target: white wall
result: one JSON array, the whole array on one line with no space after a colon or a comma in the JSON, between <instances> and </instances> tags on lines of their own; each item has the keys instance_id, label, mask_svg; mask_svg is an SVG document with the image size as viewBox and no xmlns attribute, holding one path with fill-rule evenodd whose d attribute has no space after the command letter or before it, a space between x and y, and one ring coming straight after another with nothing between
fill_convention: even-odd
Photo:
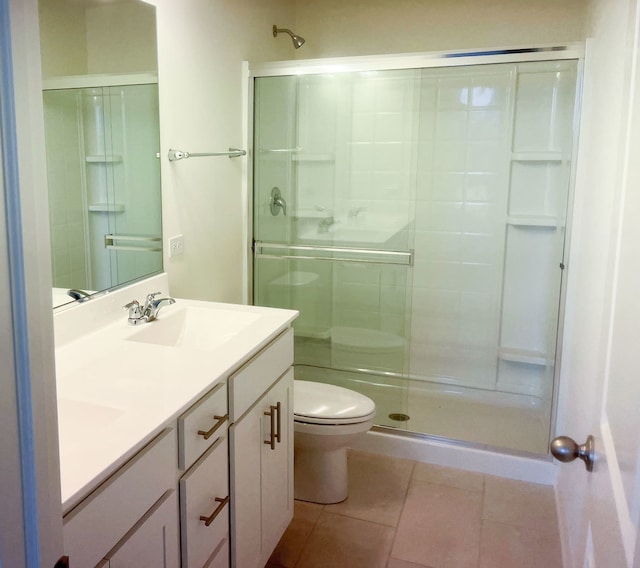
<instances>
[{"instance_id":1,"label":"white wall","mask_svg":"<svg viewBox=\"0 0 640 568\"><path fill-rule=\"evenodd\" d=\"M79 10L78 3L70 0L58 0L54 2L44 0L38 2L40 26L40 45L43 73L44 78L58 76L87 74L86 24L84 16L84 10Z\"/></svg>"},{"instance_id":2,"label":"white wall","mask_svg":"<svg viewBox=\"0 0 640 568\"><path fill-rule=\"evenodd\" d=\"M142 72L156 69L156 27L153 7L141 2L102 4L86 8L87 55L87 71L92 74L103 73Z\"/></svg>"},{"instance_id":3,"label":"white wall","mask_svg":"<svg viewBox=\"0 0 640 568\"><path fill-rule=\"evenodd\" d=\"M156 36L154 10L152 6L136 0L127 0L116 3L92 4L70 0L38 0L41 37L41 53L44 78L72 75L139 72L156 70Z\"/></svg>"},{"instance_id":4,"label":"white wall","mask_svg":"<svg viewBox=\"0 0 640 568\"><path fill-rule=\"evenodd\" d=\"M421 2L413 0L278 0L234 2L230 0L211 2L202 0L172 1L146 0L157 5L158 24L163 202L163 226L165 239L178 234L184 234L184 255L165 260L173 295L212 300L241 301L243 282L242 257L243 250L242 229L245 216L241 194L242 171L250 159L200 158L169 164L165 157L170 147L193 152L218 151L243 144L241 60L262 61L335 56L437 50L547 42L583 40L584 9L582 0L524 2L517 0L456 1L440 0ZM272 38L272 24L292 29L308 40L301 49L295 50L287 37Z\"/></svg>"},{"instance_id":5,"label":"white wall","mask_svg":"<svg viewBox=\"0 0 640 568\"><path fill-rule=\"evenodd\" d=\"M169 259L165 251L165 268L169 274L172 295L207 300L241 302L243 298L243 229L247 216L242 193L243 170L251 157L232 159L224 157L196 158L170 163L166 156L170 148L194 152L217 152L244 145L242 61L293 59L292 43L272 38L272 24L287 25L293 21L293 0L222 0L214 2L207 0L153 1L157 3L157 13L163 203L163 232L165 239L178 234L184 235L184 255Z\"/></svg>"},{"instance_id":6,"label":"white wall","mask_svg":"<svg viewBox=\"0 0 640 568\"><path fill-rule=\"evenodd\" d=\"M581 0L537 0L531 1L515 0L331 0L296 0L297 11L294 31L306 39L306 44L296 52L296 58L333 57L337 56L464 49L468 48L519 45L535 43L578 41L584 39L584 19L585 3Z\"/></svg>"}]
</instances>

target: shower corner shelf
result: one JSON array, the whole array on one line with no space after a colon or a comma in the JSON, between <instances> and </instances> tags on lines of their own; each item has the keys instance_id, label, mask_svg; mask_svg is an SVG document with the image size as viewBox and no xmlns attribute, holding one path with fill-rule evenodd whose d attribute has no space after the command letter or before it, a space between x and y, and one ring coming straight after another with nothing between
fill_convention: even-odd
<instances>
[{"instance_id":1,"label":"shower corner shelf","mask_svg":"<svg viewBox=\"0 0 640 568\"><path fill-rule=\"evenodd\" d=\"M87 155L84 160L88 163L122 163L122 156L114 154L112 155Z\"/></svg>"},{"instance_id":2,"label":"shower corner shelf","mask_svg":"<svg viewBox=\"0 0 640 568\"><path fill-rule=\"evenodd\" d=\"M512 226L527 227L540 228L555 229L559 227L557 218L550 216L514 215L509 215L507 218L507 224Z\"/></svg>"},{"instance_id":3,"label":"shower corner shelf","mask_svg":"<svg viewBox=\"0 0 640 568\"><path fill-rule=\"evenodd\" d=\"M501 360L511 362L545 366L547 363L547 358L545 354L541 352L532 350L504 347L498 349L498 358Z\"/></svg>"},{"instance_id":4,"label":"shower corner shelf","mask_svg":"<svg viewBox=\"0 0 640 568\"><path fill-rule=\"evenodd\" d=\"M335 155L332 153L302 153L298 154L292 154L292 161L301 162L330 162L335 161Z\"/></svg>"},{"instance_id":5,"label":"shower corner shelf","mask_svg":"<svg viewBox=\"0 0 640 568\"><path fill-rule=\"evenodd\" d=\"M116 213L120 213L125 211L125 205L122 203L97 203L88 205L88 212L97 212Z\"/></svg>"}]
</instances>

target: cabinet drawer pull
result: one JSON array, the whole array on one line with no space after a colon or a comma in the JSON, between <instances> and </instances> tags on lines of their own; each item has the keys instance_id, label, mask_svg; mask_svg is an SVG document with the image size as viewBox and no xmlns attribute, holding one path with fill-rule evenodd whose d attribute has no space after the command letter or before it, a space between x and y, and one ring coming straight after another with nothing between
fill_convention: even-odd
<instances>
[{"instance_id":1,"label":"cabinet drawer pull","mask_svg":"<svg viewBox=\"0 0 640 568\"><path fill-rule=\"evenodd\" d=\"M277 416L277 424L276 439L278 443L281 443L281 430L282 426L281 421L281 402L277 402L276 408Z\"/></svg>"},{"instance_id":2,"label":"cabinet drawer pull","mask_svg":"<svg viewBox=\"0 0 640 568\"><path fill-rule=\"evenodd\" d=\"M215 498L215 501L219 503L219 504L213 512L209 517L204 516L200 516L199 520L205 522L205 526L209 527L214 520L222 510L228 503L231 497L227 496L224 498Z\"/></svg>"},{"instance_id":3,"label":"cabinet drawer pull","mask_svg":"<svg viewBox=\"0 0 640 568\"><path fill-rule=\"evenodd\" d=\"M203 436L205 440L208 440L213 434L215 432L224 424L224 422L228 420L228 413L223 416L216 415L215 414L213 418L218 421L213 425L211 429L207 431L199 430L196 434Z\"/></svg>"},{"instance_id":4,"label":"cabinet drawer pull","mask_svg":"<svg viewBox=\"0 0 640 568\"><path fill-rule=\"evenodd\" d=\"M269 440L264 440L264 444L270 445L271 450L275 450L276 436L276 418L277 406L271 405L270 407L270 411L265 411L264 415L270 417L270 431Z\"/></svg>"}]
</instances>

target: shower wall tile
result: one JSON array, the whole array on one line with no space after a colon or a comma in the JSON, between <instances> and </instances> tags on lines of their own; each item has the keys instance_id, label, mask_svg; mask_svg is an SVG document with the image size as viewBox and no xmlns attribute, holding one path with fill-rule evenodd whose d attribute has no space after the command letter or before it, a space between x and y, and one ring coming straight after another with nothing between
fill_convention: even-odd
<instances>
[{"instance_id":1,"label":"shower wall tile","mask_svg":"<svg viewBox=\"0 0 640 568\"><path fill-rule=\"evenodd\" d=\"M415 264L413 271L411 374L427 379L488 388L494 387L496 378L498 330L497 300L500 294L507 194L508 164L505 153L509 140L508 132L509 110L507 104L511 69L504 72L474 75L448 70L423 72L423 85L428 84L428 92L421 97L420 149L417 156L429 155L433 158L428 162L419 161L416 211Z\"/></svg>"},{"instance_id":2,"label":"shower wall tile","mask_svg":"<svg viewBox=\"0 0 640 568\"><path fill-rule=\"evenodd\" d=\"M458 232L462 231L463 211L462 203L456 202L432 202L430 207L428 208L425 229L429 231L436 231L440 232L453 231Z\"/></svg>"},{"instance_id":3,"label":"shower wall tile","mask_svg":"<svg viewBox=\"0 0 640 568\"><path fill-rule=\"evenodd\" d=\"M353 114L352 118L351 133L351 139L354 143L363 142L367 142L374 139L374 120L372 119L375 115L370 112L359 112L356 110Z\"/></svg>"},{"instance_id":4,"label":"shower wall tile","mask_svg":"<svg viewBox=\"0 0 640 568\"><path fill-rule=\"evenodd\" d=\"M489 172L468 172L464 174L464 180L465 196L468 201L475 202L496 202L502 198L504 200L504 189L500 182L498 174Z\"/></svg>"},{"instance_id":5,"label":"shower wall tile","mask_svg":"<svg viewBox=\"0 0 640 568\"><path fill-rule=\"evenodd\" d=\"M375 165L376 171L395 172L400 173L399 165L403 165L404 155L408 147L401 142L377 142L372 147L373 152L371 158Z\"/></svg>"},{"instance_id":6,"label":"shower wall tile","mask_svg":"<svg viewBox=\"0 0 640 568\"><path fill-rule=\"evenodd\" d=\"M49 210L52 233L52 263L54 287L87 287L84 224L84 201L82 195L81 154L77 118L78 114L76 94L56 92L45 92L44 99L47 163L47 172L49 191ZM82 280L76 277L84 274Z\"/></svg>"},{"instance_id":7,"label":"shower wall tile","mask_svg":"<svg viewBox=\"0 0 640 568\"><path fill-rule=\"evenodd\" d=\"M373 136L374 141L379 143L398 142L402 142L407 140L407 134L404 122L404 116L402 112L379 112L374 115L375 133Z\"/></svg>"},{"instance_id":8,"label":"shower wall tile","mask_svg":"<svg viewBox=\"0 0 640 568\"><path fill-rule=\"evenodd\" d=\"M435 172L453 172L464 173L466 170L466 159L464 149L464 145L456 141L444 140L438 143L434 150L433 166Z\"/></svg>"},{"instance_id":9,"label":"shower wall tile","mask_svg":"<svg viewBox=\"0 0 640 568\"><path fill-rule=\"evenodd\" d=\"M497 235L476 233L478 234L461 234L460 253L459 257L462 262L478 262L497 266L502 262L503 246L504 239L502 234Z\"/></svg>"},{"instance_id":10,"label":"shower wall tile","mask_svg":"<svg viewBox=\"0 0 640 568\"><path fill-rule=\"evenodd\" d=\"M476 263L459 263L459 273L460 281L458 285L459 292L468 293L490 293L495 290L499 286L502 272L499 267L491 265Z\"/></svg>"},{"instance_id":11,"label":"shower wall tile","mask_svg":"<svg viewBox=\"0 0 640 568\"><path fill-rule=\"evenodd\" d=\"M422 318L426 320L437 317L450 317L459 315L460 305L460 295L457 291L447 290L436 290L429 288L422 288L420 296L420 302L413 302L413 318Z\"/></svg>"},{"instance_id":12,"label":"shower wall tile","mask_svg":"<svg viewBox=\"0 0 640 568\"><path fill-rule=\"evenodd\" d=\"M461 78L450 78L440 80L437 96L437 104L439 109L466 109L470 101L470 79L463 77Z\"/></svg>"},{"instance_id":13,"label":"shower wall tile","mask_svg":"<svg viewBox=\"0 0 640 568\"><path fill-rule=\"evenodd\" d=\"M466 171L474 173L491 173L500 171L504 166L504 161L505 157L500 144L493 141L483 141L473 140L468 142L466 150L467 154L466 159Z\"/></svg>"},{"instance_id":14,"label":"shower wall tile","mask_svg":"<svg viewBox=\"0 0 640 568\"><path fill-rule=\"evenodd\" d=\"M445 140L464 140L467 136L467 117L468 113L465 111L442 111L437 114L435 133L435 138L438 143Z\"/></svg>"},{"instance_id":15,"label":"shower wall tile","mask_svg":"<svg viewBox=\"0 0 640 568\"><path fill-rule=\"evenodd\" d=\"M467 175L463 172L450 172L446 173L438 172L434 172L431 178L433 183L429 186L420 186L420 196L427 205L432 202L437 201L462 202L464 198L464 191Z\"/></svg>"},{"instance_id":16,"label":"shower wall tile","mask_svg":"<svg viewBox=\"0 0 640 568\"><path fill-rule=\"evenodd\" d=\"M461 253L462 239L463 235L459 232L452 232L418 231L415 236L415 262L420 263L423 261L445 261L449 259L459 257Z\"/></svg>"},{"instance_id":17,"label":"shower wall tile","mask_svg":"<svg viewBox=\"0 0 640 568\"><path fill-rule=\"evenodd\" d=\"M484 203L466 202L463 207L462 214L462 231L466 234L478 234L491 235L497 232L503 232L502 223L504 219L504 210L494 203Z\"/></svg>"},{"instance_id":18,"label":"shower wall tile","mask_svg":"<svg viewBox=\"0 0 640 568\"><path fill-rule=\"evenodd\" d=\"M504 131L506 120L505 113L501 110L475 110L469 113L468 126L468 138L471 140L500 140Z\"/></svg>"}]
</instances>

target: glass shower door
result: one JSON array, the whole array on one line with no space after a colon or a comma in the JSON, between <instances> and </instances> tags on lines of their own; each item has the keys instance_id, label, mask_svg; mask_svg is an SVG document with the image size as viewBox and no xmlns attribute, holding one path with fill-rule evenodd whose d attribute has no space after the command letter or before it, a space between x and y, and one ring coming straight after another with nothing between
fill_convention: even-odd
<instances>
[{"instance_id":1,"label":"glass shower door","mask_svg":"<svg viewBox=\"0 0 640 568\"><path fill-rule=\"evenodd\" d=\"M414 188L416 116L419 75L414 70L382 74L355 74L257 78L255 83L254 246L254 300L256 304L297 309L295 362L297 378L341 385L371 396L378 406L377 423L404 427L410 320Z\"/></svg>"},{"instance_id":2,"label":"glass shower door","mask_svg":"<svg viewBox=\"0 0 640 568\"><path fill-rule=\"evenodd\" d=\"M564 246L573 152L573 123L578 75L576 60L553 60L277 77L255 79L254 201L254 303L298 309L295 358L297 378L340 384L370 395L378 407L377 423L461 441L540 454L547 453L555 389L557 336L561 318L561 289L564 271Z\"/></svg>"}]
</instances>

